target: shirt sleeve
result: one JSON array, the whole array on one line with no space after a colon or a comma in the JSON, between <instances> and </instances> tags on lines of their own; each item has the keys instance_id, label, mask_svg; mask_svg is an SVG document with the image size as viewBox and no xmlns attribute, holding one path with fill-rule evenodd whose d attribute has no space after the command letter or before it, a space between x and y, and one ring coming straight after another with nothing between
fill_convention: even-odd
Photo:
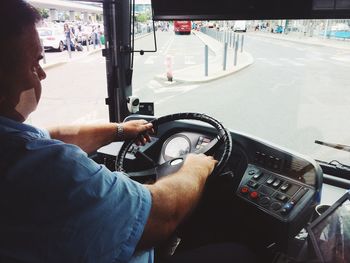
<instances>
[{"instance_id":1,"label":"shirt sleeve","mask_svg":"<svg viewBox=\"0 0 350 263\"><path fill-rule=\"evenodd\" d=\"M43 226L41 232L43 247L47 248L45 262L128 262L131 258L140 239L147 221L151 209L152 199L149 190L142 185L130 179L122 173L115 173L89 159L85 153L77 147L52 140L27 142L25 155L21 164L22 170L16 173L26 173L25 179L18 183L25 185L26 196L30 195L30 200L36 200L37 204L32 207L28 201L28 211L31 222L40 222ZM28 164L30 169L23 170Z\"/></svg>"}]
</instances>

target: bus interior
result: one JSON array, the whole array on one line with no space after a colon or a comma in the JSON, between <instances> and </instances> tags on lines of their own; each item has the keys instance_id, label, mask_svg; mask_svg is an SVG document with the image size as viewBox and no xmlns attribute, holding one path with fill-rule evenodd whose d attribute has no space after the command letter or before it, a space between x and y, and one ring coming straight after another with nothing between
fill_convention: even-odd
<instances>
[{"instance_id":1,"label":"bus interior","mask_svg":"<svg viewBox=\"0 0 350 263\"><path fill-rule=\"evenodd\" d=\"M274 112L279 111L284 115L283 101L290 96L289 91L277 93L271 105L262 98L263 91L252 90L250 94L252 113L245 115L245 109L235 111L225 106L239 104L240 95L234 92L229 94L218 85L214 93L208 93L203 84L198 85L196 95L190 92L182 93L182 98L188 100L191 106L182 108L182 100L170 102L165 114L158 115L156 100L135 95L134 80L142 69L133 68L133 60L136 53L148 55L158 51L156 41L153 48L135 50L132 32L133 1L107 0L92 0L88 2L102 3L106 44L103 54L106 64L107 94L106 102L109 114L109 121L116 122L140 118L152 121L156 130L151 143L138 147L131 141L111 144L97 151L91 158L113 170L126 171L132 179L144 183L149 183L178 169L187 153L193 152L214 155L219 162L213 173L208 180L203 198L198 208L177 231L181 241L175 252L215 242L236 242L248 245L266 262L318 262L315 254L311 251L306 228L316 217L315 207L320 204L332 204L350 188L350 165L347 145L340 150L327 147L327 160L316 155L299 152L303 145L296 149L289 149L288 141L298 140L292 134L284 135L284 130L298 125L298 120L288 120L288 114L280 119L271 117L271 123L255 124L264 128L265 133L254 133L254 121L249 117L265 118L262 108ZM194 21L204 21L208 24L234 20L247 21L247 25L253 20L350 19L350 0L301 0L293 1L271 0L249 0L185 1L151 0L153 22ZM350 130L343 131L344 116L350 109L350 104L344 95L343 111L332 116L340 121L323 121L321 126L333 126L333 138L337 138L337 132L350 135ZM246 124L250 123L251 130L244 129L229 122L240 114ZM282 66L273 73L287 82L293 82L293 72L284 75ZM295 105L287 110L300 112L296 116L304 117L315 113L306 109L302 111ZM312 129L308 135L313 145L315 140L328 139ZM274 129L279 130L282 143L271 140L267 135ZM307 71L303 80L321 78L323 73ZM259 75L253 75L240 88L249 90L250 82L259 82ZM203 102L198 95L203 85L202 96L212 96L211 102ZM308 83L311 90L317 93L317 83ZM214 109L214 117L211 113L210 106ZM333 93L327 93L331 101ZM347 140L334 142L345 144ZM230 78L224 80L230 85ZM134 105L138 110L133 110Z\"/></svg>"}]
</instances>

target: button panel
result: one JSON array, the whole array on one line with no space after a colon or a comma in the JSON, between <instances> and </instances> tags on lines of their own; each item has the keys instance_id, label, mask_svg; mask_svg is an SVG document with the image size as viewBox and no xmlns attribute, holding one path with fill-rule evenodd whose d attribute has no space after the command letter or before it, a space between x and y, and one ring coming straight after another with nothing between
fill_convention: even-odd
<instances>
[{"instance_id":1,"label":"button panel","mask_svg":"<svg viewBox=\"0 0 350 263\"><path fill-rule=\"evenodd\" d=\"M305 196L310 189L309 188L286 177L267 171L266 170L253 165L249 165L242 180L238 192L240 196L245 199L279 218L288 218L299 201Z\"/></svg>"}]
</instances>

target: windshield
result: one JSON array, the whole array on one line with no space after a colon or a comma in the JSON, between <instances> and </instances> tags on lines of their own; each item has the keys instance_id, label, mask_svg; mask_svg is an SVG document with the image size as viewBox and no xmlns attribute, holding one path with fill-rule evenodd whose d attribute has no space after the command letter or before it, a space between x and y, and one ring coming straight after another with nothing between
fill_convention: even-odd
<instances>
[{"instance_id":1,"label":"windshield","mask_svg":"<svg viewBox=\"0 0 350 263\"><path fill-rule=\"evenodd\" d=\"M174 21L158 21L155 25L158 53L134 54L133 95L138 96L142 102L155 102L155 116L160 116L177 112L198 112L210 115L218 119L228 128L257 137L283 147L321 160L330 161L334 159L350 164L350 153L315 144L314 140L350 145L350 124L349 120L350 106L350 20L283 20L217 21L191 21L191 32L174 32ZM97 122L108 121L108 110L104 100L107 96L105 62L100 50L104 46L103 37L102 20L101 14L85 23L83 15L70 26L77 32L86 32L83 38L78 40L84 51L75 51L70 59L66 50L59 54L51 52L46 53L47 64L64 60L65 64L58 67L47 69L47 79L43 81L44 90L41 103L28 122L41 126L48 126L62 123ZM135 36L135 50L150 50L154 49L150 3L143 2L136 7Z\"/></svg>"},{"instance_id":2,"label":"windshield","mask_svg":"<svg viewBox=\"0 0 350 263\"><path fill-rule=\"evenodd\" d=\"M192 31L190 35L174 34L172 22L158 22L157 38L159 49L158 54L136 55L134 70L134 93L140 97L142 101L155 101L155 111L158 116L176 112L191 111L205 113L221 120L224 125L232 129L255 136L295 151L320 159L329 161L333 158L349 163L349 153L340 151L315 144L316 140L350 145L350 125L347 117L350 112L349 89L350 77L348 73L350 69L350 39L349 20L263 20L261 21L193 21ZM151 36L139 40L137 49L147 46L152 41ZM206 58L205 49L208 45L208 54ZM208 62L207 70L204 62L207 58Z\"/></svg>"}]
</instances>

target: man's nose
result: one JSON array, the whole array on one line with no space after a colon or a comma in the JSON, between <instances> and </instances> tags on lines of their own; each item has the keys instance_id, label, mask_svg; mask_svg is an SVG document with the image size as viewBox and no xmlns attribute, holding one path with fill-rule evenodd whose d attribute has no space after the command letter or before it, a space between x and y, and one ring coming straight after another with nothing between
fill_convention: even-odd
<instances>
[{"instance_id":1,"label":"man's nose","mask_svg":"<svg viewBox=\"0 0 350 263\"><path fill-rule=\"evenodd\" d=\"M40 80L42 80L46 78L46 74L44 70L43 70L41 66L39 66L39 68L38 75Z\"/></svg>"}]
</instances>

